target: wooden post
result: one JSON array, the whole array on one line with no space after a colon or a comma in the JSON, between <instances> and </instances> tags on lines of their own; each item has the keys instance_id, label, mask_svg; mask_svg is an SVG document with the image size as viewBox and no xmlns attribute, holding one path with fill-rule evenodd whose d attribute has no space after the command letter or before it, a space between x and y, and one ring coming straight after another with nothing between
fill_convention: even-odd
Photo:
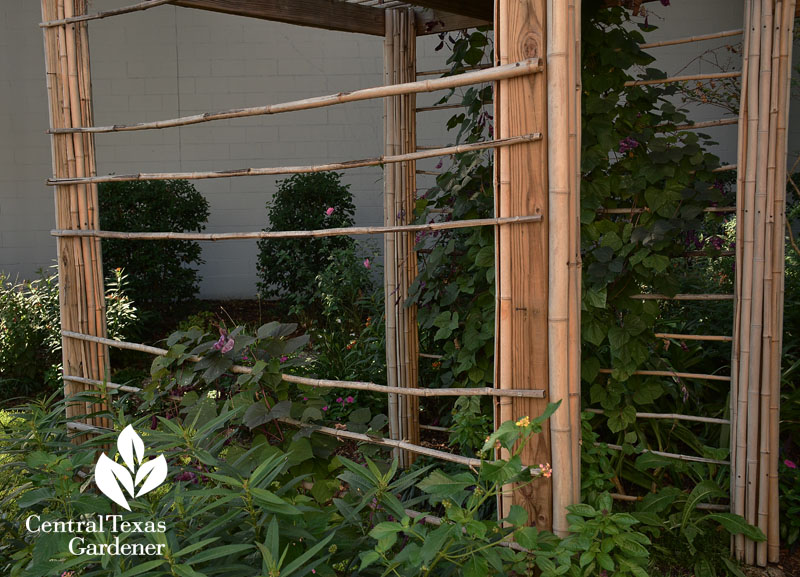
<instances>
[{"instance_id":1,"label":"wooden post","mask_svg":"<svg viewBox=\"0 0 800 577\"><path fill-rule=\"evenodd\" d=\"M417 275L417 258L414 250L415 236L411 231L385 236L385 283L387 347L387 376L390 386L415 389L418 385L418 334L416 308L405 306L411 284ZM416 30L413 11L406 9L386 10L385 71L385 84L396 84L415 81L416 76ZM385 225L392 226L413 223L416 200L416 163L412 160L385 169ZM410 153L416 151L416 94L387 97L385 125L386 153L394 155ZM390 432L394 439L419 443L419 402L417 397L392 395L389 408ZM414 461L414 455L407 451L397 451L401 466L408 466Z\"/></svg>"},{"instance_id":2,"label":"wooden post","mask_svg":"<svg viewBox=\"0 0 800 577\"><path fill-rule=\"evenodd\" d=\"M546 219L543 223L499 226L496 264L498 329L496 335L495 386L504 389L546 388L548 381L548 227ZM547 142L539 141L495 152L497 181L495 187L497 216L548 214L548 165ZM495 30L496 58L500 64L533 57L542 58L545 53L546 0L498 0ZM534 131L547 134L547 68L544 72L519 79L499 81L495 98L495 129L497 138ZM551 479L541 478L511 495L503 495L500 500L499 515L506 516L512 504L520 504L528 513L530 522L543 529L552 528L553 508ZM514 400L502 398L496 412L499 422L541 414L548 400ZM522 455L524 464L551 463L550 432L548 427L531 441Z\"/></svg>"},{"instance_id":3,"label":"wooden post","mask_svg":"<svg viewBox=\"0 0 800 577\"><path fill-rule=\"evenodd\" d=\"M80 22L45 28L44 36L51 128L66 128L92 125L91 90L87 24ZM100 239L75 237L57 239L61 324L63 329L103 337L107 334ZM55 190L55 220L57 228L72 229L99 229L97 193L96 184L58 185ZM94 139L90 134L56 134L51 137L53 173L56 177L82 177L95 175ZM108 351L105 345L62 338L63 375L103 380L108 370ZM68 18L86 13L86 0L42 0L42 14L45 21ZM74 421L84 415L107 408L105 404L73 404L67 407L68 416ZM64 386L66 397L86 390L89 386L67 381ZM105 418L87 418L85 422L98 426L109 426Z\"/></svg>"}]
</instances>

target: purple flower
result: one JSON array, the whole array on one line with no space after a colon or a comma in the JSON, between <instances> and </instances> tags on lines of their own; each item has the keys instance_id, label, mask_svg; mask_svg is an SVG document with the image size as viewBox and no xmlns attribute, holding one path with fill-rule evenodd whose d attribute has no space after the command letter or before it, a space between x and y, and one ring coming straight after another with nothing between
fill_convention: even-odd
<instances>
[{"instance_id":1,"label":"purple flower","mask_svg":"<svg viewBox=\"0 0 800 577\"><path fill-rule=\"evenodd\" d=\"M368 269L372 266L371 265L369 258L365 258L363 262L363 266L367 269Z\"/></svg>"},{"instance_id":2,"label":"purple flower","mask_svg":"<svg viewBox=\"0 0 800 577\"><path fill-rule=\"evenodd\" d=\"M285 355L282 355L280 358L280 362L283 363L285 363L288 359L289 358Z\"/></svg>"},{"instance_id":3,"label":"purple flower","mask_svg":"<svg viewBox=\"0 0 800 577\"><path fill-rule=\"evenodd\" d=\"M624 154L638 147L640 143L634 139L630 137L626 137L619 142L619 153Z\"/></svg>"},{"instance_id":4,"label":"purple flower","mask_svg":"<svg viewBox=\"0 0 800 577\"><path fill-rule=\"evenodd\" d=\"M233 338L228 336L226 332L220 327L220 337L218 341L213 345L213 349L219 351L224 354L229 352L233 349L235 342Z\"/></svg>"},{"instance_id":5,"label":"purple flower","mask_svg":"<svg viewBox=\"0 0 800 577\"><path fill-rule=\"evenodd\" d=\"M793 469L797 469L798 467L796 463L788 459L787 458L784 462L785 465L789 468Z\"/></svg>"},{"instance_id":6,"label":"purple flower","mask_svg":"<svg viewBox=\"0 0 800 577\"><path fill-rule=\"evenodd\" d=\"M327 216L331 216L334 213L335 209L334 207L328 207L326 211L325 211Z\"/></svg>"},{"instance_id":7,"label":"purple flower","mask_svg":"<svg viewBox=\"0 0 800 577\"><path fill-rule=\"evenodd\" d=\"M342 397L338 397L336 400L337 403L342 404L343 402L343 401Z\"/></svg>"},{"instance_id":8,"label":"purple flower","mask_svg":"<svg viewBox=\"0 0 800 577\"><path fill-rule=\"evenodd\" d=\"M323 407L322 406L322 411L324 412L328 410L329 407L327 405Z\"/></svg>"},{"instance_id":9,"label":"purple flower","mask_svg":"<svg viewBox=\"0 0 800 577\"><path fill-rule=\"evenodd\" d=\"M349 396L345 399L347 403L352 403L354 402L354 398L351 396Z\"/></svg>"}]
</instances>

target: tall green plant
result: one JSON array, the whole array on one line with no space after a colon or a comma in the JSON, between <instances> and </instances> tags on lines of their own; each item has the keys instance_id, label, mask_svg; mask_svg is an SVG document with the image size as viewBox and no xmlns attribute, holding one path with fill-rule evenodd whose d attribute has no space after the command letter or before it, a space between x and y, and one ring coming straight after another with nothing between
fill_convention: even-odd
<instances>
[{"instance_id":1,"label":"tall green plant","mask_svg":"<svg viewBox=\"0 0 800 577\"><path fill-rule=\"evenodd\" d=\"M325 271L329 264L329 259L335 252L354 248L355 242L351 237L338 236L332 237L301 239L263 239L258 243L259 253L257 266L260 294L266 298L277 298L299 309L312 308L319 303L316 278ZM349 186L342 183L340 173L329 172L296 175L279 183L277 191L267 206L269 223L265 231L311 230L353 226L355 210Z\"/></svg>"},{"instance_id":2,"label":"tall green plant","mask_svg":"<svg viewBox=\"0 0 800 577\"><path fill-rule=\"evenodd\" d=\"M99 188L100 218L101 228L105 230L133 232L201 232L205 227L209 214L209 203L190 182L183 180L165 181L115 182L101 184ZM108 276L115 268L124 268L129 274L129 284L131 297L142 307L160 306L193 300L199 289L199 276L196 266L203 263L199 242L182 240L156 241L116 239L103 239L104 268Z\"/></svg>"}]
</instances>

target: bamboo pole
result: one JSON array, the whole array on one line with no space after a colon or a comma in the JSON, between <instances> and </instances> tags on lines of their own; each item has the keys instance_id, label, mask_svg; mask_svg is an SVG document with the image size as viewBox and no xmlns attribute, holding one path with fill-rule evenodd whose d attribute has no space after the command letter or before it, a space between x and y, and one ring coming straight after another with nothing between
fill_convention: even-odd
<instances>
[{"instance_id":1,"label":"bamboo pole","mask_svg":"<svg viewBox=\"0 0 800 577\"><path fill-rule=\"evenodd\" d=\"M687 37L650 43L640 44L639 48L643 50L659 47L670 46L688 43L699 42L716 39L742 35L743 33L743 29L736 29L727 31L720 32L702 35L698 35Z\"/></svg>"},{"instance_id":2,"label":"bamboo pole","mask_svg":"<svg viewBox=\"0 0 800 577\"><path fill-rule=\"evenodd\" d=\"M655 376L669 376L675 378L685 378L702 380L731 381L731 376L716 375L700 373L696 373L680 372L664 370L638 370L630 373L634 375ZM602 374L611 374L614 370L602 368L597 371Z\"/></svg>"},{"instance_id":3,"label":"bamboo pole","mask_svg":"<svg viewBox=\"0 0 800 577\"><path fill-rule=\"evenodd\" d=\"M782 6L780 51L778 73L780 79L778 101L777 132L777 167L775 180L774 209L775 226L772 241L773 277L771 298L773 303L773 331L769 354L770 374L770 398L769 423L770 454L768 468L769 497L768 502L769 517L767 529L767 554L769 562L778 562L780 554L778 465L778 451L780 440L779 422L780 418L780 392L785 266L785 243L781 225L785 220L785 206L786 158L792 67L792 57L796 0L784 0Z\"/></svg>"},{"instance_id":4,"label":"bamboo pole","mask_svg":"<svg viewBox=\"0 0 800 577\"><path fill-rule=\"evenodd\" d=\"M546 9L547 21L547 51L548 129L547 133L548 173L549 284L548 289L548 349L549 395L551 402L562 402L564 410L556 411L550 419L551 457L555 479L552 486L553 532L562 538L568 534L567 509L573 500L571 409L569 391L570 352L569 347L569 298L571 231L571 187L570 112L571 88L569 80L569 40L575 36L569 32L569 13L567 0L548 0Z\"/></svg>"},{"instance_id":5,"label":"bamboo pole","mask_svg":"<svg viewBox=\"0 0 800 577\"><path fill-rule=\"evenodd\" d=\"M490 387L469 387L467 388L450 388L446 389L418 388L404 391L403 395L418 398L435 398L469 396L485 396L496 397L507 394L515 398L545 398L545 390L517 390L506 393ZM385 385L379 385L374 383L353 381L342 381L305 377L283 374L282 378L287 382L300 385L318 388L342 388L352 390L360 390L388 394L395 394L392 388ZM142 389L138 387L134 387L101 380L76 377L68 377L68 380L84 384L99 386L126 392L140 393ZM141 345L144 349L137 347L138 343L128 343L120 341L113 341L120 348L164 356L167 351L152 352L158 348ZM236 365L231 371L237 374L247 374L251 372L250 368ZM200 358L191 358L190 362L199 362Z\"/></svg>"},{"instance_id":6,"label":"bamboo pole","mask_svg":"<svg viewBox=\"0 0 800 577\"><path fill-rule=\"evenodd\" d=\"M700 301L723 300L734 300L734 295L730 294L678 294L671 296L656 293L652 294L641 294L633 295L629 298L640 300L665 300L688 301Z\"/></svg>"},{"instance_id":7,"label":"bamboo pole","mask_svg":"<svg viewBox=\"0 0 800 577\"><path fill-rule=\"evenodd\" d=\"M416 71L416 77L429 76L439 76L446 75L451 73L451 68L446 68L442 69L438 69L422 71ZM473 66L468 66L464 67L457 73L459 74L470 71L475 70L482 70L493 67L491 64L480 64Z\"/></svg>"},{"instance_id":8,"label":"bamboo pole","mask_svg":"<svg viewBox=\"0 0 800 577\"><path fill-rule=\"evenodd\" d=\"M431 92L486 82L490 82L533 74L543 70L539 58L531 58L491 68L448 77L411 82L403 84L386 85L264 106L233 109L216 112L211 112L158 121L104 126L84 126L52 129L53 133L71 133L75 132L96 133L104 133L171 128L219 120L267 115L320 108L340 104L415 93Z\"/></svg>"},{"instance_id":9,"label":"bamboo pole","mask_svg":"<svg viewBox=\"0 0 800 577\"><path fill-rule=\"evenodd\" d=\"M386 359L388 387L397 389L398 384L396 380L397 372L396 339L396 308L394 304L394 295L396 283L395 274L396 270L395 235L385 235L384 240L384 287L386 330ZM386 33L384 43L384 85L391 85L395 83L395 63L394 59L395 45L394 27L395 11L386 11ZM395 165L387 165L384 169L384 226L396 226L394 206ZM395 118L396 98L385 98L385 121L384 125L385 147L385 155L395 155ZM394 394L388 394L388 411L390 438L397 440L401 438L398 408L398 397ZM399 461L401 457L401 451L397 448L392 452Z\"/></svg>"},{"instance_id":10,"label":"bamboo pole","mask_svg":"<svg viewBox=\"0 0 800 577\"><path fill-rule=\"evenodd\" d=\"M597 209L597 214L640 214L651 211L648 207L632 207L630 208L601 208ZM703 209L704 212L713 213L719 213L736 212L736 206L726 206L724 207L707 207Z\"/></svg>"},{"instance_id":11,"label":"bamboo pole","mask_svg":"<svg viewBox=\"0 0 800 577\"><path fill-rule=\"evenodd\" d=\"M688 415L676 413L662 413L640 412L636 412L636 418L643 418L661 420L679 420L715 424L721 424L725 425L730 424L730 420L726 419ZM599 409L588 408L584 411L596 414L605 414L605 410Z\"/></svg>"},{"instance_id":12,"label":"bamboo pole","mask_svg":"<svg viewBox=\"0 0 800 577\"><path fill-rule=\"evenodd\" d=\"M655 333L653 337L658 338L684 340L716 341L723 342L733 342L733 337L721 335L696 335L686 334L664 333Z\"/></svg>"},{"instance_id":13,"label":"bamboo pole","mask_svg":"<svg viewBox=\"0 0 800 577\"><path fill-rule=\"evenodd\" d=\"M722 511L730 511L730 506L721 504L703 503L697 503L694 507L699 510ZM644 497L639 496L627 495L616 493L611 493L612 500L616 500L628 502L637 502L642 501Z\"/></svg>"},{"instance_id":14,"label":"bamboo pole","mask_svg":"<svg viewBox=\"0 0 800 577\"><path fill-rule=\"evenodd\" d=\"M439 222L415 225L399 225L384 227L346 227L303 231L266 231L227 233L142 232L131 232L92 230L53 230L50 235L63 238L82 237L139 240L181 240L214 241L274 238L313 238L375 234L389 235L401 232L412 234L416 232L446 230L487 226L499 226L543 221L541 215L526 216Z\"/></svg>"},{"instance_id":15,"label":"bamboo pole","mask_svg":"<svg viewBox=\"0 0 800 577\"><path fill-rule=\"evenodd\" d=\"M404 154L385 155L375 158L308 166L234 169L230 170L162 173L144 173L124 175L111 175L88 177L51 178L47 180L48 185L82 184L93 183L153 180L196 180L234 177L314 173L377 166L470 152L520 144L541 140L541 133L530 133L525 135L492 141L463 144L425 151L420 151Z\"/></svg>"},{"instance_id":16,"label":"bamboo pole","mask_svg":"<svg viewBox=\"0 0 800 577\"><path fill-rule=\"evenodd\" d=\"M89 15L87 14L42 22L38 25L43 28L60 26L82 22L86 22L144 10L170 3L176 0L150 0L125 7Z\"/></svg>"},{"instance_id":17,"label":"bamboo pole","mask_svg":"<svg viewBox=\"0 0 800 577\"><path fill-rule=\"evenodd\" d=\"M731 465L729 461L720 460L688 455L646 449L641 452L646 453L687 462L694 462L727 466ZM614 444L602 443L595 443L595 446L608 448L617 451L622 451L625 449L622 446Z\"/></svg>"},{"instance_id":18,"label":"bamboo pole","mask_svg":"<svg viewBox=\"0 0 800 577\"><path fill-rule=\"evenodd\" d=\"M688 124L677 125L674 129L678 131L685 131L706 128L739 124L738 118L727 118L725 119L721 119L709 121L705 121Z\"/></svg>"},{"instance_id":19,"label":"bamboo pole","mask_svg":"<svg viewBox=\"0 0 800 577\"><path fill-rule=\"evenodd\" d=\"M66 128L91 121L90 71L88 56L88 41L85 24L70 24L58 28L50 27L44 29L46 65L51 127ZM99 335L105 335L104 296L100 255L96 242L88 238L60 239L57 246L59 257L59 301L62 327ZM56 225L64 229L93 229L98 227L94 188L85 186L56 186L55 193ZM51 139L54 176L79 177L94 172L94 150L91 136L54 135ZM103 377L107 365L106 348L95 344L63 341L62 348L63 372L64 376ZM85 0L42 0L42 15L45 20L68 18L85 11ZM68 418L78 418L104 409L105 405L69 403L67 409ZM83 384L65 381L65 396L69 397L86 389ZM92 422L103 423L106 419L91 417Z\"/></svg>"},{"instance_id":20,"label":"bamboo pole","mask_svg":"<svg viewBox=\"0 0 800 577\"><path fill-rule=\"evenodd\" d=\"M422 112L429 112L443 110L447 110L460 109L464 108L464 104L447 104L445 105L439 105L420 107L415 108L415 112L419 113Z\"/></svg>"},{"instance_id":21,"label":"bamboo pole","mask_svg":"<svg viewBox=\"0 0 800 577\"><path fill-rule=\"evenodd\" d=\"M737 202L737 206L742 206L743 220L737 220L737 227L742 226L742 268L738 270L741 276L741 291L737 296L740 307L738 311L740 334L736 335L740 342L738 353L736 455L735 497L732 501L734 512L748 519L747 489L749 466L747 458L748 430L753 427L750 419L752 413L749 409L749 372L751 345L749 335L753 297L752 265L754 254L754 218L756 183L759 113L758 100L759 88L761 16L759 0L748 0L749 20L745 48L748 55L748 75L746 92L742 96L743 106L746 106L747 127L742 199ZM734 540L736 557L741 560L752 560L752 544L737 534Z\"/></svg>"},{"instance_id":22,"label":"bamboo pole","mask_svg":"<svg viewBox=\"0 0 800 577\"><path fill-rule=\"evenodd\" d=\"M737 78L741 76L741 72L721 72L717 73L699 74L670 77L659 79L652 79L629 81L624 84L625 87L631 87L684 82L691 81L700 81L730 78Z\"/></svg>"},{"instance_id":23,"label":"bamboo pole","mask_svg":"<svg viewBox=\"0 0 800 577\"><path fill-rule=\"evenodd\" d=\"M569 0L570 22L569 64L570 74L570 174L571 182L569 214L570 229L569 238L569 332L569 403L571 427L572 469L572 503L580 503L581 485L581 321L582 283L581 276L582 258L581 253L580 190L582 177L581 164L581 120L582 116L581 101L582 90L581 39L581 1Z\"/></svg>"}]
</instances>

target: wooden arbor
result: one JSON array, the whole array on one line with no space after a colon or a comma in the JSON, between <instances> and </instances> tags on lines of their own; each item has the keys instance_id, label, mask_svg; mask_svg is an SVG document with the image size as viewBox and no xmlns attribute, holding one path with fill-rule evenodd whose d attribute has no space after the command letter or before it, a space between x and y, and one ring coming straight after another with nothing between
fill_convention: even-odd
<instances>
[{"instance_id":1,"label":"wooden arbor","mask_svg":"<svg viewBox=\"0 0 800 577\"><path fill-rule=\"evenodd\" d=\"M299 0L289 3L272 0L151 0L125 8L88 17L85 0L42 0L53 147L53 165L60 278L65 394L98 387L123 388L106 382L108 345L164 355L163 349L106 339L100 238L224 240L273 236L309 237L336 234L384 233L385 247L388 386L285 376L285 381L313 386L374 390L390 395L390 439L370 441L394 448L405 463L418 453L474 466L476 461L419 446L418 398L430 396L487 395L498 399L496 422L540 414L546 402L563 402L547 429L523 455L529 465L552 463L554 475L501 500L501 514L515 502L525 507L535 524L566 533L565 506L578 500L580 483L580 239L579 235L580 133L580 0L497 0L494 9L489 1L425 0L408 4L393 0ZM87 22L171 3L189 7L384 37L385 86L293 102L129 125L92 126ZM760 564L777 553L777 382L782 304L782 197L793 1L747 0L746 55L740 123L738 281L736 299L737 307L733 362L731 417L736 443L732 464L732 507L769 534L769 547L736 540L736 553ZM222 178L346 169L379 165L385 166L385 226L316 231L192 234L99 231L95 184L106 181L178 178ZM93 137L97 133L161 129L215 120L317 108L371 98L385 98L385 148L380 158L307 167L255 168L231 171L96 176ZM412 235L421 229L495 226L497 295L495 389L430 389L417 382L419 353L415 311L402 305L417 266ZM415 160L481 149L495 149L495 218L412 226L416 188ZM495 139L490 142L417 151L415 93L495 81ZM415 71L416 35L486 24L494 21L496 60L491 68L436 80L416 80L428 74ZM84 432L108 423L84 416L100 407L71 404L72 428ZM319 432L361 440L357 434L316 427ZM641 413L639 418L691 418ZM686 376L663 371L641 371L662 376Z\"/></svg>"}]
</instances>

